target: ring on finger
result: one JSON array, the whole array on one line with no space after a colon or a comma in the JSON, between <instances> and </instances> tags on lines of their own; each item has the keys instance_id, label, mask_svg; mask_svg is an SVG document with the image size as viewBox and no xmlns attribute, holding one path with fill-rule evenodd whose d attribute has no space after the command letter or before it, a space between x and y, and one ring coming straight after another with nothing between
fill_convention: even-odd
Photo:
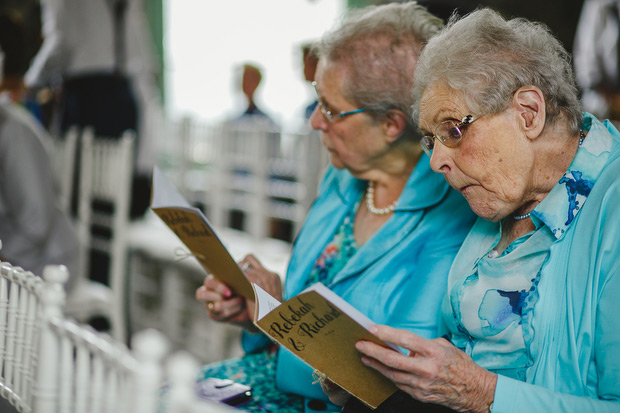
<instances>
[{"instance_id":1,"label":"ring on finger","mask_svg":"<svg viewBox=\"0 0 620 413\"><path fill-rule=\"evenodd\" d=\"M208 302L206 303L208 311L213 312L215 305L213 302Z\"/></svg>"},{"instance_id":2,"label":"ring on finger","mask_svg":"<svg viewBox=\"0 0 620 413\"><path fill-rule=\"evenodd\" d=\"M244 272L249 270L251 268L251 264L248 262L244 262L242 265L242 269Z\"/></svg>"}]
</instances>

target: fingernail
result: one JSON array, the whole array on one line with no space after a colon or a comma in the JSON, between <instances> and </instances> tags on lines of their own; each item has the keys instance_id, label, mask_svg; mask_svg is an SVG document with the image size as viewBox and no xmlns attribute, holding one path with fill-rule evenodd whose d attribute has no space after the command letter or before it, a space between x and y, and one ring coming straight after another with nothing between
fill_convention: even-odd
<instances>
[{"instance_id":1,"label":"fingernail","mask_svg":"<svg viewBox=\"0 0 620 413\"><path fill-rule=\"evenodd\" d=\"M376 335L378 331L378 329L376 325L373 325L369 327L369 330L371 333Z\"/></svg>"},{"instance_id":2,"label":"fingernail","mask_svg":"<svg viewBox=\"0 0 620 413\"><path fill-rule=\"evenodd\" d=\"M230 297L232 294L230 290L226 290L225 292L224 290L224 295L226 298L230 298Z\"/></svg>"},{"instance_id":3,"label":"fingernail","mask_svg":"<svg viewBox=\"0 0 620 413\"><path fill-rule=\"evenodd\" d=\"M367 357L363 356L361 359L362 363L366 365L369 365L369 361Z\"/></svg>"}]
</instances>

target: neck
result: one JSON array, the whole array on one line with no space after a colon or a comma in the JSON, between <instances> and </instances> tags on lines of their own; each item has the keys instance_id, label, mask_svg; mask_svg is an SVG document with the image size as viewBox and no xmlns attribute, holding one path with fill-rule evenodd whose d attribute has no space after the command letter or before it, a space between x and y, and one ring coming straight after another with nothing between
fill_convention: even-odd
<instances>
[{"instance_id":1,"label":"neck","mask_svg":"<svg viewBox=\"0 0 620 413\"><path fill-rule=\"evenodd\" d=\"M573 136L567 131L561 131L554 127L546 136L538 138L534 148L536 158L532 170L532 189L529 201L523 204L522 207L513 212L516 215L521 215L531 211L537 204L541 202L544 198L558 182L570 165L576 154L579 143L579 133Z\"/></svg>"}]
</instances>

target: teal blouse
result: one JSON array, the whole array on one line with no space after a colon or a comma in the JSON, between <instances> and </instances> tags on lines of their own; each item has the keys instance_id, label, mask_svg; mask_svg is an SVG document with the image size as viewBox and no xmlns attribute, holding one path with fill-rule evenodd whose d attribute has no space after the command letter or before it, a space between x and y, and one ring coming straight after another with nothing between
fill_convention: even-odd
<instances>
[{"instance_id":1,"label":"teal blouse","mask_svg":"<svg viewBox=\"0 0 620 413\"><path fill-rule=\"evenodd\" d=\"M452 341L480 365L499 374L493 411L521 412L525 409L536 411L620 411L620 319L618 310L612 310L620 295L620 243L616 235L620 219L620 189L619 132L609 123L603 124L586 113L583 128L590 131L566 173L532 213L535 230L513 242L501 256L491 253L501 236L501 224L478 219L464 243L451 269L448 282L449 293L441 309Z\"/></svg>"}]
</instances>

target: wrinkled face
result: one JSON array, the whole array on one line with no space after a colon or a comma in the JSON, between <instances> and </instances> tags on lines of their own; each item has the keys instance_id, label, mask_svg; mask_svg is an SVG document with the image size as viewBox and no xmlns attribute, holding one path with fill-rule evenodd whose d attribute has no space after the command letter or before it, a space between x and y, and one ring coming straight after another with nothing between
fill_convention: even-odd
<instances>
[{"instance_id":1,"label":"wrinkled face","mask_svg":"<svg viewBox=\"0 0 620 413\"><path fill-rule=\"evenodd\" d=\"M456 147L448 148L436 140L434 150L431 157L431 167L435 171L443 174L448 183L465 197L473 211L478 215L490 221L498 221L509 215L522 205L532 191L530 187L532 181L534 155L528 140L521 131L518 114L511 104L504 112L489 116L470 112L459 95L442 82L431 86L425 90L420 102L420 129L424 135L432 135L437 125L447 120L459 121L467 115L474 115L478 119L462 131L462 139Z\"/></svg>"},{"instance_id":2,"label":"wrinkled face","mask_svg":"<svg viewBox=\"0 0 620 413\"><path fill-rule=\"evenodd\" d=\"M375 154L380 153L386 144L380 135L384 133L381 124L365 112L356 113L342 118L335 118L332 123L321 111L318 104L309 120L313 129L320 130L322 142L329 152L331 162L337 169L347 168L353 175L357 176L372 167ZM320 103L334 114L356 110L358 106L346 99L341 92L344 79L346 72L334 64L327 63L321 59L318 66L316 74L317 89Z\"/></svg>"}]
</instances>

